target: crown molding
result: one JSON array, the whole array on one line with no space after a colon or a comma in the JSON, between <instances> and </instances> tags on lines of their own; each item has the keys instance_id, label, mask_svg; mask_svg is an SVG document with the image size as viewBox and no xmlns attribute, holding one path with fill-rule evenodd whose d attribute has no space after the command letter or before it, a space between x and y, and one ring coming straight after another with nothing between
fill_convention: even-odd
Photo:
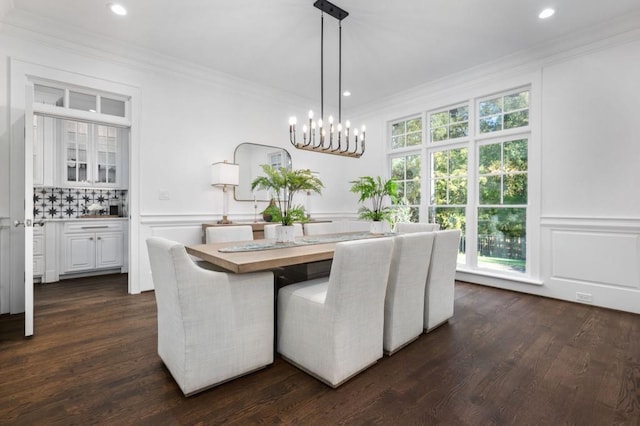
<instances>
[{"instance_id":1,"label":"crown molding","mask_svg":"<svg viewBox=\"0 0 640 426\"><path fill-rule=\"evenodd\" d=\"M389 111L395 111L415 103L423 105L420 110L424 110L424 100L448 93L454 88L457 93L462 89L477 86L489 81L503 80L530 72L539 72L541 68L610 47L640 40L640 12L604 22L592 27L565 35L561 37L495 60L420 85L362 106L358 110L358 115L364 116Z\"/></svg>"},{"instance_id":2,"label":"crown molding","mask_svg":"<svg viewBox=\"0 0 640 426\"><path fill-rule=\"evenodd\" d=\"M76 28L64 28L54 21L19 9L15 9L0 22L2 34L20 40L107 62L143 73L161 74L171 78L188 78L215 87L269 100L286 106L297 105L307 105L309 100L298 95L260 84L190 62L172 57L152 50L138 47Z\"/></svg>"}]
</instances>

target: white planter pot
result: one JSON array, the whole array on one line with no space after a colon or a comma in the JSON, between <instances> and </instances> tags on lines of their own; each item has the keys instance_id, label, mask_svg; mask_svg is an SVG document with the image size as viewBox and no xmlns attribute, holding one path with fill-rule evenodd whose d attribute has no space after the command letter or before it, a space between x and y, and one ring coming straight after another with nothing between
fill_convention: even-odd
<instances>
[{"instance_id":1,"label":"white planter pot","mask_svg":"<svg viewBox=\"0 0 640 426\"><path fill-rule=\"evenodd\" d=\"M277 225L276 228L276 243L282 243L293 242L295 239L295 226L291 226Z\"/></svg>"},{"instance_id":2,"label":"white planter pot","mask_svg":"<svg viewBox=\"0 0 640 426\"><path fill-rule=\"evenodd\" d=\"M387 226L386 227L387 223L386 221L372 221L371 224L370 229L370 233L373 234L383 234L386 232Z\"/></svg>"}]
</instances>

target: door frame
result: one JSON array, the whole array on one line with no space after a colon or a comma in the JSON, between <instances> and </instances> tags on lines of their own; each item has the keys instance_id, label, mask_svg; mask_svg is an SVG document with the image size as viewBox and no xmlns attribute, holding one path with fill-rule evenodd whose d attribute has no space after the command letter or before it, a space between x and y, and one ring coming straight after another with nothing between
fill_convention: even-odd
<instances>
[{"instance_id":1,"label":"door frame","mask_svg":"<svg viewBox=\"0 0 640 426\"><path fill-rule=\"evenodd\" d=\"M25 87L34 80L48 80L71 86L80 86L110 93L115 93L129 98L129 128L130 126L128 173L129 178L128 193L129 212L128 231L128 265L129 269L128 282L128 293L133 294L140 293L139 248L139 160L140 152L139 134L140 100L138 87L109 80L107 74L103 78L33 63L10 57L9 60L10 72L9 121L10 153L12 166L11 175L15 179L21 175L24 180L24 167L14 161L14 156L19 156L25 145L24 126L18 125L24 122L26 96ZM22 313L25 308L25 291L28 292L24 280L24 262L21 254L20 259L14 257L15 250L11 250L10 287L10 313ZM12 231L10 237L10 247L24 248L24 233ZM13 194L15 184L11 183L9 200L12 220L18 210L24 213L24 206L16 205ZM73 109L69 117L73 118ZM80 111L78 115L86 114Z\"/></svg>"}]
</instances>

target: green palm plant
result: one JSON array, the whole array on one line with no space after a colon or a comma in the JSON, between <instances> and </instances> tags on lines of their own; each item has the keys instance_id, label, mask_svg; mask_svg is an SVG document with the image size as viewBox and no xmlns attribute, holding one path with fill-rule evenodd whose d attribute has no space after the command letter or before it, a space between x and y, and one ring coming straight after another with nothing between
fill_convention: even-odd
<instances>
[{"instance_id":1,"label":"green palm plant","mask_svg":"<svg viewBox=\"0 0 640 426\"><path fill-rule=\"evenodd\" d=\"M302 191L320 193L324 186L319 178L315 176L307 169L291 170L287 168L275 168L269 165L263 164L261 167L265 175L258 177L252 181L251 190L255 189L272 191L276 204L278 212L273 216L273 221L279 222L283 225L288 226L298 221L306 221L306 216L303 206L293 206L293 198L295 194Z\"/></svg>"},{"instance_id":2,"label":"green palm plant","mask_svg":"<svg viewBox=\"0 0 640 426\"><path fill-rule=\"evenodd\" d=\"M371 199L372 208L362 205L359 210L359 217L363 219L371 220L375 221L390 220L393 210L390 206L383 206L384 198L388 196L392 203L396 202L398 189L396 182L390 179L385 181L379 176L375 178L368 176L364 176L355 181L351 181L352 187L349 191L360 194L359 202L361 203Z\"/></svg>"}]
</instances>

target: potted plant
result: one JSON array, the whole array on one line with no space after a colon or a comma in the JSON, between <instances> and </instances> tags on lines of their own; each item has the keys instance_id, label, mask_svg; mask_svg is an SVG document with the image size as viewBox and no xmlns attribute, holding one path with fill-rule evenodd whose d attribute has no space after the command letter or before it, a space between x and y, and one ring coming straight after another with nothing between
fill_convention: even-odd
<instances>
[{"instance_id":1,"label":"potted plant","mask_svg":"<svg viewBox=\"0 0 640 426\"><path fill-rule=\"evenodd\" d=\"M386 197L388 197L392 203L396 201L397 195L397 183L391 179L384 181L379 175L375 178L368 176L362 176L358 180L349 182L352 184L351 191L360 195L359 200L360 204L371 199L372 208L362 205L359 210L359 217L363 219L372 220L371 233L384 233L384 226L383 221L390 221L393 210L390 206L382 206Z\"/></svg>"},{"instance_id":2,"label":"potted plant","mask_svg":"<svg viewBox=\"0 0 640 426\"><path fill-rule=\"evenodd\" d=\"M251 189L269 190L273 193L277 208L272 211L272 221L276 222L280 222L282 226L277 228L277 242L286 242L293 241L294 231L293 222L304 222L306 218L305 212L303 207L298 205L293 205L293 198L295 194L301 191L306 191L320 193L323 185L319 178L315 176L307 169L291 170L287 168L275 168L269 165L263 164L261 167L265 175L258 177L252 181Z\"/></svg>"}]
</instances>

